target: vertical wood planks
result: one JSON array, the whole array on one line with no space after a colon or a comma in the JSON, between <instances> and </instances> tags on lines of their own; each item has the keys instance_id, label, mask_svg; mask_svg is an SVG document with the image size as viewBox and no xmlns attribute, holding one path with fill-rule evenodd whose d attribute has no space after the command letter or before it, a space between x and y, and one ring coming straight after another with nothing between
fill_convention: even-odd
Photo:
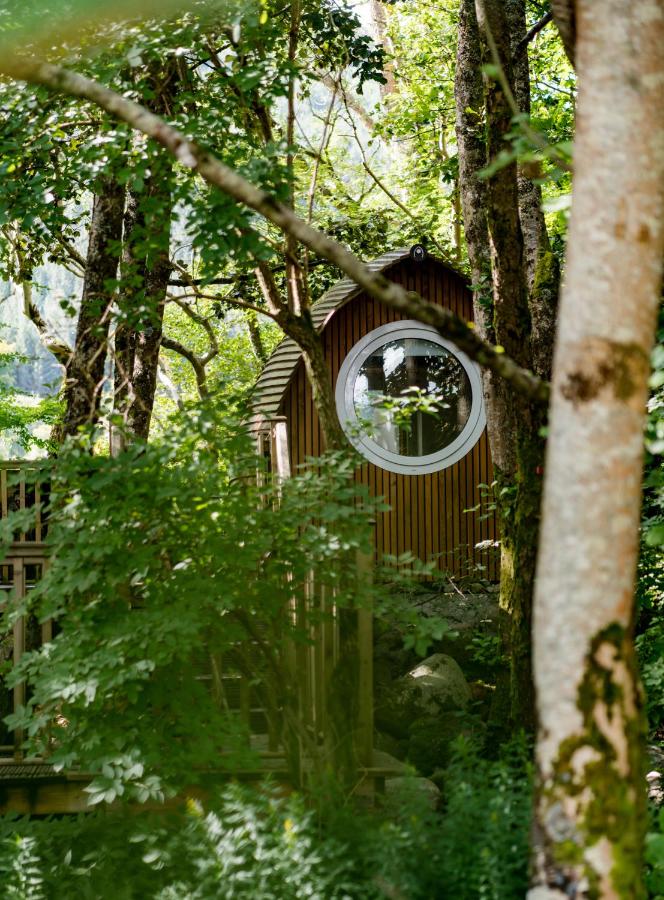
<instances>
[{"instance_id":1,"label":"vertical wood planks","mask_svg":"<svg viewBox=\"0 0 664 900\"><path fill-rule=\"evenodd\" d=\"M493 518L480 523L478 513L463 512L477 505L480 499L478 483L491 483L491 463L487 438L485 432L473 449L461 460L448 468L429 475L411 476L391 473L366 461L358 470L356 477L359 482L367 485L372 496L383 497L391 507L390 513L377 513L375 531L377 553L396 555L409 551L421 559L438 558L438 568L460 575L467 571L469 559L487 565L487 554L476 549L476 543L496 537L496 526ZM328 360L333 386L346 354L359 339L375 328L404 318L361 293L336 311L324 329L324 351ZM452 309L466 320L472 320L472 296L462 278L435 260L429 259L423 263L399 262L386 271L388 277L435 303ZM316 456L324 450L318 419L306 381L304 367L301 362L282 400L281 411L288 419L288 432L293 470L309 456ZM493 578L497 575L495 561L488 565L487 576Z\"/></svg>"}]
</instances>

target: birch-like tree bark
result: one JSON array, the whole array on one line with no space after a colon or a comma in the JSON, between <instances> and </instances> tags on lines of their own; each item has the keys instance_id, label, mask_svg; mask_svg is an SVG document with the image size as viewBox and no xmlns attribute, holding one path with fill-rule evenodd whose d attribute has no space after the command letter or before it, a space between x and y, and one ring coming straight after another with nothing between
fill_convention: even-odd
<instances>
[{"instance_id":1,"label":"birch-like tree bark","mask_svg":"<svg viewBox=\"0 0 664 900\"><path fill-rule=\"evenodd\" d=\"M539 792L536 815L536 881L529 900L576 898L644 898L641 849L646 824L642 701L632 643L633 595L637 555L647 380L661 284L664 207L664 3L660 0L576 0L576 54L579 94L574 187L566 273L559 318L534 621L535 674L540 728L537 751Z\"/></svg>"}]
</instances>

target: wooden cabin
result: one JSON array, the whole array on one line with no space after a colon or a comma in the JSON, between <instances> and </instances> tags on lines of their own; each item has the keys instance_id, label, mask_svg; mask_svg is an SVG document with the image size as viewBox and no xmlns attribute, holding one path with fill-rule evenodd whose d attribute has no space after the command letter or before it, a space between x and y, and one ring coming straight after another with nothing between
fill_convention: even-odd
<instances>
[{"instance_id":1,"label":"wooden cabin","mask_svg":"<svg viewBox=\"0 0 664 900\"><path fill-rule=\"evenodd\" d=\"M432 328L405 318L369 297L347 278L334 285L312 308L313 318L322 335L340 420L351 441L366 461L356 475L375 496L383 496L391 511L379 514L375 530L376 555L398 557L409 552L423 561L435 560L438 569L460 577L478 570L489 579L497 578L495 554L496 522L487 501L492 472L479 367ZM257 431L279 421L284 425L280 454L288 457L290 471L324 451L324 442L300 352L294 341L286 337L277 347L257 381L254 397ZM469 321L473 319L472 296L466 276L418 247L391 251L368 264L370 268ZM410 401L413 412L409 415L403 406Z\"/></svg>"}]
</instances>

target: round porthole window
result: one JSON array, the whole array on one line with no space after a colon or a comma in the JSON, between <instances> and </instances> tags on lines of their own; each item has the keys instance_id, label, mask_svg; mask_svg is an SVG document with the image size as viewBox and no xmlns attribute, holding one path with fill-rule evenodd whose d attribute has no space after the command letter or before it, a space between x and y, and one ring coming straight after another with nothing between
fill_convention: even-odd
<instances>
[{"instance_id":1,"label":"round porthole window","mask_svg":"<svg viewBox=\"0 0 664 900\"><path fill-rule=\"evenodd\" d=\"M477 442L486 424L479 367L450 342L441 338L434 329L414 321L406 320L382 326L369 333L352 348L341 366L336 387L336 403L340 421L351 442L369 461L386 470L406 474L426 474L445 468L462 458Z\"/></svg>"}]
</instances>

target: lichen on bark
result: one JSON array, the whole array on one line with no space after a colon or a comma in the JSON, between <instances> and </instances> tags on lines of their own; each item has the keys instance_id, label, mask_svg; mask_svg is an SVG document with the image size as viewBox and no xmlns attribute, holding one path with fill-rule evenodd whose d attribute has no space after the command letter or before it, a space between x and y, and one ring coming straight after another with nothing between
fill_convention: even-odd
<instances>
[{"instance_id":1,"label":"lichen on bark","mask_svg":"<svg viewBox=\"0 0 664 900\"><path fill-rule=\"evenodd\" d=\"M582 723L580 728L561 742L549 779L541 786L540 803L547 811L540 821L544 828L545 868L550 874L550 886L576 892L572 895L591 899L609 897L640 900L646 896L642 883L642 847L647 819L644 769L645 717L632 640L627 629L616 621L600 631L591 642L584 674L578 689L577 706ZM611 865L606 867L606 854L611 854Z\"/></svg>"}]
</instances>

